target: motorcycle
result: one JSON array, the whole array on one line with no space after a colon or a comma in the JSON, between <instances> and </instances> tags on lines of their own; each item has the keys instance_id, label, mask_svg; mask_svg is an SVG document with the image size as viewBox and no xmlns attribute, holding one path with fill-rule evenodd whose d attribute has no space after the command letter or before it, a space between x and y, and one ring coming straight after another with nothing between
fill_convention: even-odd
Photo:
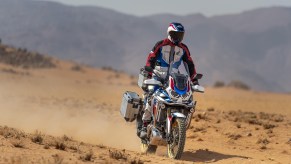
<instances>
[{"instance_id":1,"label":"motorcycle","mask_svg":"<svg viewBox=\"0 0 291 164\"><path fill-rule=\"evenodd\" d=\"M196 102L193 98L192 92L204 92L204 88L199 85L193 85L190 79L188 68L186 64L182 64L178 67L172 62L166 72L165 71L161 72L155 69L154 71L151 67L145 67L141 72L138 83L145 93L141 99L135 92L126 92L123 101L121 108L121 113L127 121L134 121L136 118L137 134L139 136L142 126L142 117L145 109L146 103L149 103L151 110L151 121L147 126L147 138L141 138L141 151L144 153L155 153L158 146L167 146L167 153L169 158L176 159L180 159L183 153L186 137L186 130L190 127L192 115L195 111ZM147 77L147 72L153 72L153 79L143 79ZM196 74L195 78L198 80L202 78L203 74Z\"/></svg>"}]
</instances>

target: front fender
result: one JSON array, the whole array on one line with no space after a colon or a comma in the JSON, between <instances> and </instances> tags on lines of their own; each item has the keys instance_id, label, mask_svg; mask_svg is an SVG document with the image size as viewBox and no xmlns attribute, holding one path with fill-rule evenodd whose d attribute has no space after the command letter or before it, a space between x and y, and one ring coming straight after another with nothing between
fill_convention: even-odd
<instances>
[{"instance_id":1,"label":"front fender","mask_svg":"<svg viewBox=\"0 0 291 164\"><path fill-rule=\"evenodd\" d=\"M172 120L174 120L176 118L185 118L187 117L183 114L178 112L173 112L175 113L171 113L171 116L167 118L167 133L169 134L171 130L172 124Z\"/></svg>"},{"instance_id":2,"label":"front fender","mask_svg":"<svg viewBox=\"0 0 291 164\"><path fill-rule=\"evenodd\" d=\"M175 118L185 118L187 117L183 114L178 112L173 112L175 113L171 113L172 117Z\"/></svg>"}]
</instances>

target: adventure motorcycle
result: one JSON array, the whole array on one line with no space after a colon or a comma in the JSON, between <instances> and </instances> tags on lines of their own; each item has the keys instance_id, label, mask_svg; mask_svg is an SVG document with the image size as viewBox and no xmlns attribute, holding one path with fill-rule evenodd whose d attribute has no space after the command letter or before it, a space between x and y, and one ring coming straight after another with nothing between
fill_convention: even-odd
<instances>
[{"instance_id":1,"label":"adventure motorcycle","mask_svg":"<svg viewBox=\"0 0 291 164\"><path fill-rule=\"evenodd\" d=\"M183 153L186 137L186 131L190 125L192 116L195 110L196 102L193 98L192 92L204 92L204 88L199 85L193 85L190 79L189 72L187 65L183 63L178 67L171 62L167 71L162 71L154 70L150 67L146 67L140 71L138 84L144 91L143 99L133 92L126 92L123 97L121 108L121 114L126 120L131 122L136 119L137 131L137 135L139 136L142 126L142 117L144 112L145 104L149 103L151 107L151 121L147 127L147 137L142 139L141 140L141 150L145 153L155 153L158 146L167 146L167 151L169 158L180 159ZM148 72L153 72L153 79L146 79ZM201 79L203 75L198 73L195 77L197 79Z\"/></svg>"}]
</instances>

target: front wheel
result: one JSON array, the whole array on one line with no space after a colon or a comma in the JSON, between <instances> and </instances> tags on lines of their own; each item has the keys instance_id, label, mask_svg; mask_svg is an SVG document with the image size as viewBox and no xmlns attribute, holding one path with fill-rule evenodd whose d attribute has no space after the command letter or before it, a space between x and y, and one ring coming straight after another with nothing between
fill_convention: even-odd
<instances>
[{"instance_id":1,"label":"front wheel","mask_svg":"<svg viewBox=\"0 0 291 164\"><path fill-rule=\"evenodd\" d=\"M171 135L170 134L171 138L170 142L167 146L168 150L168 157L174 159L180 159L182 155L184 148L186 137L186 126L185 119L183 118L176 118L173 122L172 126Z\"/></svg>"}]
</instances>

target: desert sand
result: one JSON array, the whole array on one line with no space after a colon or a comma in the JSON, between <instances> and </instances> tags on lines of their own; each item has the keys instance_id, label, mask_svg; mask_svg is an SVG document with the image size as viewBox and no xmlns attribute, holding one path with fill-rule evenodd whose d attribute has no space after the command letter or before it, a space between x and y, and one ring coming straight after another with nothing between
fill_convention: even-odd
<instances>
[{"instance_id":1,"label":"desert sand","mask_svg":"<svg viewBox=\"0 0 291 164\"><path fill-rule=\"evenodd\" d=\"M27 69L0 63L0 163L122 163L285 163L291 163L291 94L273 93L241 90L233 88L218 88L206 87L206 92L202 94L195 93L195 98L198 102L196 111L187 134L186 146L181 160L171 160L166 157L166 149L161 147L155 155L144 154L140 153L139 140L135 133L135 124L126 122L120 115L119 110L122 95L126 90L138 92L141 96L142 91L137 86L135 76L109 69L98 69L69 62L58 60L55 68L49 68Z\"/></svg>"}]
</instances>

